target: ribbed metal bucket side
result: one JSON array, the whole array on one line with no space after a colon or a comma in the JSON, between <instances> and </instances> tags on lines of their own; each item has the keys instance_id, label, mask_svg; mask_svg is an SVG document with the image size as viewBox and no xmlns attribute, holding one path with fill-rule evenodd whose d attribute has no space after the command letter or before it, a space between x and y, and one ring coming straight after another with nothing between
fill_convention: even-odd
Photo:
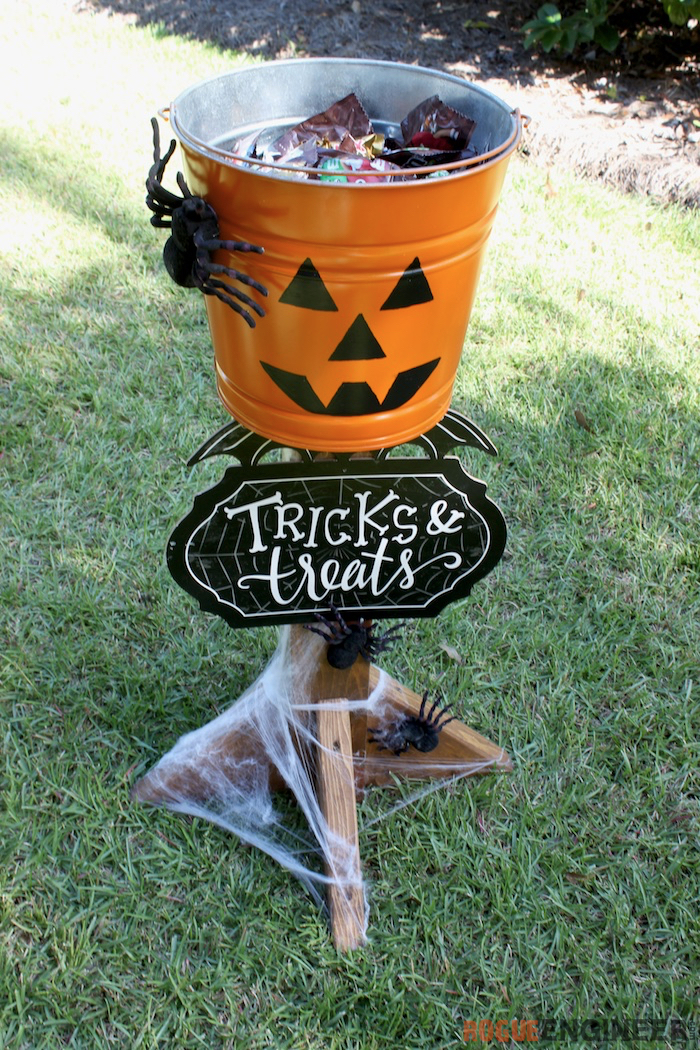
<instances>
[{"instance_id":1,"label":"ribbed metal bucket side","mask_svg":"<svg viewBox=\"0 0 700 1050\"><path fill-rule=\"evenodd\" d=\"M340 452L387 447L411 440L438 422L448 409L484 255L510 157L519 135L519 120L500 99L446 74L388 63L319 59L267 64L214 78L184 92L173 106L174 128L181 141L186 175L191 191L205 198L217 212L222 238L247 240L265 247L264 255L221 254L217 259L248 274L269 289L265 316L250 330L225 304L207 296L207 310L215 355L218 393L229 412L243 424L266 437L298 447ZM194 140L224 141L240 123L298 122L354 90L372 118L399 122L409 109L433 93L476 120L481 142L502 141L491 159L454 176L360 185L331 183L258 173L244 164L220 159L219 152Z\"/></svg>"}]
</instances>

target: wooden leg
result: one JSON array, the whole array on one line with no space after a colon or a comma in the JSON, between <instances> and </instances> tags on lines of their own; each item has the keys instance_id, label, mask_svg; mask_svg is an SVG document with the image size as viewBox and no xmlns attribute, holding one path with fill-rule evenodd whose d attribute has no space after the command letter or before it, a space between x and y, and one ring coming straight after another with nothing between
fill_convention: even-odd
<instances>
[{"instance_id":1,"label":"wooden leg","mask_svg":"<svg viewBox=\"0 0 700 1050\"><path fill-rule=\"evenodd\" d=\"M326 860L326 874L336 881L329 887L328 900L332 936L337 949L346 952L365 942L366 910L362 883L358 836L353 748L352 717L348 708L354 701L363 701L368 696L370 665L360 657L351 668L340 670L331 667L326 658L327 649L315 635L300 627L292 627L290 642L293 678L302 691L299 700L319 705L315 713L318 744L315 761L317 794L323 815L327 823L329 839Z\"/></svg>"},{"instance_id":2,"label":"wooden leg","mask_svg":"<svg viewBox=\"0 0 700 1050\"><path fill-rule=\"evenodd\" d=\"M220 769L229 772L234 764L255 761L265 773L271 792L282 792L285 788L285 782L265 752L264 745L257 734L243 731L237 726L213 740L206 754L199 757L197 764L175 762L164 765L157 765L134 784L131 790L131 797L141 802L157 805L173 805L184 800L205 803L212 797L212 783L216 783Z\"/></svg>"},{"instance_id":3,"label":"wooden leg","mask_svg":"<svg viewBox=\"0 0 700 1050\"><path fill-rule=\"evenodd\" d=\"M299 716L311 725L315 719L317 744L314 754L300 753L301 761L315 764L316 788L328 835L325 845L326 873L333 879L328 894L332 936L338 951L348 951L365 942L366 909L361 876L356 799L366 785L390 784L395 777L421 779L512 769L510 758L502 749L455 719L440 731L438 747L424 754L412 748L398 756L372 742L368 735L381 729L381 719L419 715L422 698L360 657L349 670L336 670L327 663L325 645L314 635L300 627L291 627L289 654L289 682ZM212 735L206 754L199 756L195 767L164 761L134 785L132 796L150 804L174 804L183 799L203 802L212 794L207 774L221 770L226 776L256 758L266 771L271 790L285 789L285 782L265 752L262 740L253 731L225 723L221 732ZM379 702L368 711L365 703L376 688Z\"/></svg>"},{"instance_id":4,"label":"wooden leg","mask_svg":"<svg viewBox=\"0 0 700 1050\"><path fill-rule=\"evenodd\" d=\"M335 946L340 951L352 950L365 942L366 909L363 890L359 849L350 716L347 711L322 709L317 714L318 751L316 768L319 802L328 827L327 874L335 880L329 887L328 901L332 934Z\"/></svg>"},{"instance_id":5,"label":"wooden leg","mask_svg":"<svg viewBox=\"0 0 700 1050\"><path fill-rule=\"evenodd\" d=\"M438 746L432 751L423 753L413 748L399 756L366 739L364 752L356 757L356 779L363 785L389 785L395 776L404 779L423 779L478 774L498 770L505 772L512 770L512 762L505 750L455 718L440 730ZM378 687L381 697L379 709L384 719L398 716L419 716L423 698L372 665L369 672L369 685L372 690ZM381 729L379 712L367 716L367 735Z\"/></svg>"}]
</instances>

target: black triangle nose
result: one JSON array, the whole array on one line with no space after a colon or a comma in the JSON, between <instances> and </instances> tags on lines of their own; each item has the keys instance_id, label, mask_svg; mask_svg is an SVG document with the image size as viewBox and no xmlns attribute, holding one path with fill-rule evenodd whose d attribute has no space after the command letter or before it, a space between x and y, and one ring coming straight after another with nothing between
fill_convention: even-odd
<instances>
[{"instance_id":1,"label":"black triangle nose","mask_svg":"<svg viewBox=\"0 0 700 1050\"><path fill-rule=\"evenodd\" d=\"M329 359L339 361L379 359L386 356L380 345L371 330L363 315L359 314L347 331Z\"/></svg>"}]
</instances>

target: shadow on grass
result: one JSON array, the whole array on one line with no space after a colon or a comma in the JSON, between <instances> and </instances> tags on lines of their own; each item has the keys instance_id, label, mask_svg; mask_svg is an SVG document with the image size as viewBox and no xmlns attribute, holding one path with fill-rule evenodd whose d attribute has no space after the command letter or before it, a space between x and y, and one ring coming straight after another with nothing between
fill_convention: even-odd
<instances>
[{"instance_id":1,"label":"shadow on grass","mask_svg":"<svg viewBox=\"0 0 700 1050\"><path fill-rule=\"evenodd\" d=\"M504 590L489 589L494 602L547 603L571 575L571 598L555 598L555 616L572 616L571 630L575 635L578 604L600 587L626 588L635 600L649 578L698 573L677 507L691 514L693 480L700 469L695 415L683 371L648 329L641 347L639 333L646 329L643 313L603 295L594 303L602 326L615 316L619 363L591 342L586 320L567 300L544 293L545 279L533 262L516 282L512 278L501 286L497 321L481 321L469 333L461 370L476 367L492 385L486 403L466 410L500 447L497 464L469 453L469 469L489 480L489 496L502 505L512 530ZM43 514L33 517L30 505L24 508L24 530L38 539L39 563L54 562L62 550L64 576L43 572L44 586L55 591L57 610L68 578L78 595L95 585L84 550L99 550L104 524L126 575L140 575L145 554L154 565L158 539L138 535L138 521L176 521L175 503L187 509L190 497L213 481L213 473L199 470L173 494L174 469L165 471L158 446L166 444L169 421L179 420L175 454L186 460L192 430L206 425L191 395L191 383L214 386L214 374L184 346L207 338L194 324L193 308L167 323L162 297L155 307L162 319L164 351L156 333L159 317L147 319L142 300L157 294L152 273L142 279L140 233L135 237L132 210L126 223L116 193L105 206L106 188L119 177L86 162L68 179L58 154L4 135L8 178L37 201L99 224L109 239L134 250L125 263L126 285L115 289L109 278L116 264L93 260L33 292L31 324L42 321L29 348L20 311L6 320L17 358L8 423L16 428L11 448L23 448L23 458L5 460L17 483L30 485ZM99 637L111 618L123 643L135 638L145 613L136 605L123 623L119 605L107 588L102 606L96 601L82 626ZM505 366L490 374L480 346L470 361L475 342L491 345L510 331L518 336L518 350L509 349ZM85 311L80 288L97 290L94 316ZM34 474L40 462L62 480L58 494L50 476ZM143 207L143 241L155 237ZM53 514L50 501L58 497L64 518ZM214 688L217 672L204 669L202 674ZM73 554L64 524L75 530ZM134 298L141 278L142 296Z\"/></svg>"},{"instance_id":2,"label":"shadow on grass","mask_svg":"<svg viewBox=\"0 0 700 1050\"><path fill-rule=\"evenodd\" d=\"M143 227L145 236L151 236L148 211L145 204L145 180L151 160L149 145L151 128L145 128L144 135L145 142L143 182L138 188L124 179L113 166L101 167L91 158L87 145L77 168L67 170L65 156L61 150L54 150L39 140L31 140L6 129L0 129L0 177L5 185L4 194L31 195L34 201L48 210L61 209L77 220L94 224L115 244L131 246L134 223L136 193L143 199ZM81 147L76 143L73 148L76 157ZM33 237L41 236L41 231L34 231Z\"/></svg>"},{"instance_id":3,"label":"shadow on grass","mask_svg":"<svg viewBox=\"0 0 700 1050\"><path fill-rule=\"evenodd\" d=\"M135 0L88 0L85 7L124 16L137 26L152 26L156 33L178 35L208 42L262 59L335 56L406 62L436 68L448 68L451 63L466 61L477 69L484 63L485 75L530 83L535 57L523 49L520 27L536 8L537 3L470 3L450 4L426 3L422 0L386 0L380 4L343 0L295 0L279 4L278 0L242 0L222 10L219 4L191 3L186 0L153 0L147 5Z\"/></svg>"}]
</instances>

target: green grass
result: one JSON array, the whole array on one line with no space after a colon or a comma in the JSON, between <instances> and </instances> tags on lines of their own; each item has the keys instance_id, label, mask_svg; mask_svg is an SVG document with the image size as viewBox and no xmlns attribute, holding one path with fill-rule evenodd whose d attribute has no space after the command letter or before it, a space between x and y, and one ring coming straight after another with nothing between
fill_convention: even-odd
<instances>
[{"instance_id":1,"label":"green grass","mask_svg":"<svg viewBox=\"0 0 700 1050\"><path fill-rule=\"evenodd\" d=\"M431 621L415 622L385 664L400 680L454 700L462 719L509 749L514 773L462 782L370 824L391 802L380 792L361 805L361 847L371 906L369 945L345 958L334 951L323 919L293 877L211 825L132 804L128 788L182 733L209 720L244 690L275 649L273 629L233 631L197 611L164 568L164 542L196 492L219 478L221 463L185 469L186 458L227 419L215 396L210 345L201 298L171 285L159 261L164 235L150 227L143 199L150 154L149 117L185 86L241 59L210 48L49 5L13 5L0 24L4 96L0 243L2 448L0 618L3 761L0 831L0 1044L3 1048L194 1047L386 1048L459 1046L464 1018L698 1017L699 927L698 685L700 540L700 223L696 213L664 208L553 172L550 179L518 158L512 165L477 300L453 403L483 427L500 449L497 459L467 455L509 521L508 555L470 598Z\"/></svg>"}]
</instances>

